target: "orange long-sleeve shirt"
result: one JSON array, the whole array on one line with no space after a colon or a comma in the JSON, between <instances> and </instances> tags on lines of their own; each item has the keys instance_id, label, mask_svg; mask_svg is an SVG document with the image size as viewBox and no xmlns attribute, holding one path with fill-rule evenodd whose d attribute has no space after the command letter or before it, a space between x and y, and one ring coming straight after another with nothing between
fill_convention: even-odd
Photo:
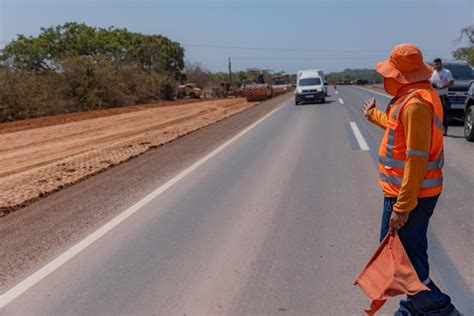
<instances>
[{"instance_id":1,"label":"orange long-sleeve shirt","mask_svg":"<svg viewBox=\"0 0 474 316\"><path fill-rule=\"evenodd\" d=\"M430 153L430 148L433 113L431 109L422 99L416 97L411 99L402 111L400 117L405 133L407 149ZM405 166L404 176L396 203L392 209L397 212L409 212L415 208L417 204L417 197L427 169L428 161L428 157L415 155L407 155ZM387 113L374 108L369 111L368 120L381 128L386 129Z\"/></svg>"}]
</instances>

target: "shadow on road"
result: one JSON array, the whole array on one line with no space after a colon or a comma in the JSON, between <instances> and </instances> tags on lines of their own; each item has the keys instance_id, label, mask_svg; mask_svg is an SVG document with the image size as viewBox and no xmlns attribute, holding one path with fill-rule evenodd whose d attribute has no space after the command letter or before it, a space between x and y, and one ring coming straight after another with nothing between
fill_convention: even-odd
<instances>
[{"instance_id":1,"label":"shadow on road","mask_svg":"<svg viewBox=\"0 0 474 316\"><path fill-rule=\"evenodd\" d=\"M326 102L324 103L308 103L310 102L306 103L300 103L299 106L317 105L325 105L337 102L334 100L326 100Z\"/></svg>"},{"instance_id":2,"label":"shadow on road","mask_svg":"<svg viewBox=\"0 0 474 316\"><path fill-rule=\"evenodd\" d=\"M464 118L454 117L448 119L448 125L451 126L464 126Z\"/></svg>"}]
</instances>

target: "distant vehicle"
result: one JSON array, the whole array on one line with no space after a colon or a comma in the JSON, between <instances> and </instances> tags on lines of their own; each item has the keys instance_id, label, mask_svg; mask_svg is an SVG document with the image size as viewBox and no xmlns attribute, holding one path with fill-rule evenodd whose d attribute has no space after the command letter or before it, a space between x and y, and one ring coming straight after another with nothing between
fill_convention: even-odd
<instances>
[{"instance_id":1,"label":"distant vehicle","mask_svg":"<svg viewBox=\"0 0 474 316\"><path fill-rule=\"evenodd\" d=\"M474 130L473 126L474 122L474 81L471 81L471 82L468 89L467 96L464 107L464 132L465 138L469 141L474 142Z\"/></svg>"},{"instance_id":2,"label":"distant vehicle","mask_svg":"<svg viewBox=\"0 0 474 316\"><path fill-rule=\"evenodd\" d=\"M272 97L273 91L272 93L272 88L269 84L265 82L263 75L259 75L256 80L256 82L249 80L243 80L241 88L241 95L246 97L247 101L251 102L256 101L261 101L266 100Z\"/></svg>"},{"instance_id":3,"label":"distant vehicle","mask_svg":"<svg viewBox=\"0 0 474 316\"><path fill-rule=\"evenodd\" d=\"M326 99L325 100L326 94L324 90L324 82L318 70L304 70L298 72L297 80L297 84L295 92L295 106L305 102L313 102L317 101L325 103Z\"/></svg>"},{"instance_id":4,"label":"distant vehicle","mask_svg":"<svg viewBox=\"0 0 474 316\"><path fill-rule=\"evenodd\" d=\"M177 93L177 98L183 98L187 97L192 98L200 98L202 94L202 89L198 88L195 83L186 83L188 84L183 84L178 86Z\"/></svg>"},{"instance_id":5,"label":"distant vehicle","mask_svg":"<svg viewBox=\"0 0 474 316\"><path fill-rule=\"evenodd\" d=\"M242 89L246 89L244 88L248 85L254 84L254 82L252 80L248 79L244 79L243 81L242 79L241 88Z\"/></svg>"},{"instance_id":6,"label":"distant vehicle","mask_svg":"<svg viewBox=\"0 0 474 316\"><path fill-rule=\"evenodd\" d=\"M272 80L272 84L273 94L275 96L283 94L292 90L292 86L290 82L290 78L289 74L283 74L281 75L273 76Z\"/></svg>"},{"instance_id":7,"label":"distant vehicle","mask_svg":"<svg viewBox=\"0 0 474 316\"><path fill-rule=\"evenodd\" d=\"M350 83L353 85L364 85L368 84L368 80L362 79L358 79L354 80Z\"/></svg>"},{"instance_id":8,"label":"distant vehicle","mask_svg":"<svg viewBox=\"0 0 474 316\"><path fill-rule=\"evenodd\" d=\"M468 63L464 61L447 61L443 63L443 67L451 71L454 79L454 85L448 89L448 98L450 102L450 106L447 110L457 116L464 116L464 108L470 82L474 79L474 70L470 67Z\"/></svg>"},{"instance_id":9,"label":"distant vehicle","mask_svg":"<svg viewBox=\"0 0 474 316\"><path fill-rule=\"evenodd\" d=\"M325 78L324 71L319 69L314 69L312 70L303 70L298 72L297 76L297 80L298 80L301 74L301 73L310 71L313 72L317 72L323 83L323 90L325 93L326 98L328 96L328 92L327 87L328 83Z\"/></svg>"}]
</instances>

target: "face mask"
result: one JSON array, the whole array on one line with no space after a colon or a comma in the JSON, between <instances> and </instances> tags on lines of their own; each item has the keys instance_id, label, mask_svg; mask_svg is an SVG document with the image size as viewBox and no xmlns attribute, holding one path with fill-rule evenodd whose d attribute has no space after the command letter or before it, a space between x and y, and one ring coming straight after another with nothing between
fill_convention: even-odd
<instances>
[{"instance_id":1,"label":"face mask","mask_svg":"<svg viewBox=\"0 0 474 316\"><path fill-rule=\"evenodd\" d=\"M392 78L384 78L384 88L386 92L393 96L396 96L398 91L403 85L394 79Z\"/></svg>"}]
</instances>

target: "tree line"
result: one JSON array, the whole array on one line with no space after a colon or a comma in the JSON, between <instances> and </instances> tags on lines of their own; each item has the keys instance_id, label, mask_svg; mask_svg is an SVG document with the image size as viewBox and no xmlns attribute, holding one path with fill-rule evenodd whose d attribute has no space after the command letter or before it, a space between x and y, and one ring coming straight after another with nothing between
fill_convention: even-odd
<instances>
[{"instance_id":1,"label":"tree line","mask_svg":"<svg viewBox=\"0 0 474 316\"><path fill-rule=\"evenodd\" d=\"M160 35L146 35L119 28L97 28L77 23L65 23L67 24L41 29L40 35L27 37L21 34L3 49L0 55L0 122L47 115L82 111L149 102L172 98L177 81L181 81L184 64L184 49L180 44Z\"/></svg>"},{"instance_id":2,"label":"tree line","mask_svg":"<svg viewBox=\"0 0 474 316\"><path fill-rule=\"evenodd\" d=\"M201 65L184 62L185 50L180 44L160 35L147 35L129 31L124 28L98 28L72 22L41 29L38 36L28 36L21 35L4 47L0 53L0 122L49 115L68 113L158 101L173 98L176 86L182 82L193 82L202 88L228 83L230 79L228 72L211 72ZM332 83L360 80L377 83L383 79L372 69L347 69L341 72L328 74L326 78ZM459 44L466 38L469 46L456 49L453 53L454 58L468 61L474 67L474 26L469 26L461 30L460 37L454 42ZM232 73L232 84L238 87L244 79L255 79L258 74L263 74L268 83L275 73L255 68Z\"/></svg>"}]
</instances>

